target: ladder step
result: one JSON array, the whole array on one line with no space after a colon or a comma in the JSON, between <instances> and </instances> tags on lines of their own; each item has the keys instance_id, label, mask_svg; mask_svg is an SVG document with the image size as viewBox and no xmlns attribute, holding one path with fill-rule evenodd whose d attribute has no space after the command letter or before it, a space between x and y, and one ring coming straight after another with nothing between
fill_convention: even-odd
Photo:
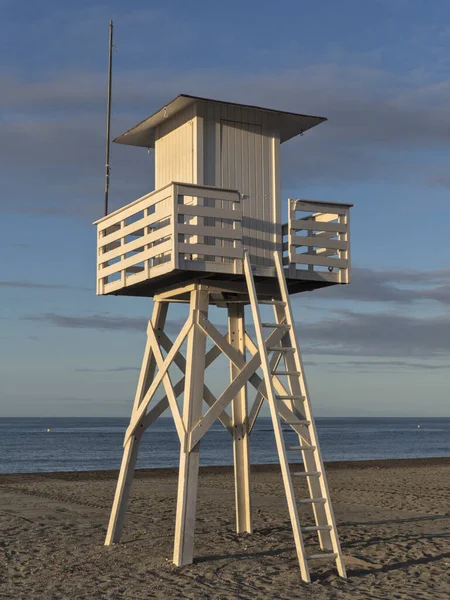
<instances>
[{"instance_id":1,"label":"ladder step","mask_svg":"<svg viewBox=\"0 0 450 600\"><path fill-rule=\"evenodd\" d=\"M305 396L296 395L298 396L292 395L277 395L276 398L278 400L299 400L303 401L306 399Z\"/></svg>"},{"instance_id":2,"label":"ladder step","mask_svg":"<svg viewBox=\"0 0 450 600\"><path fill-rule=\"evenodd\" d=\"M301 527L301 531L303 532L316 531L331 531L333 527L329 526L307 526L305 527Z\"/></svg>"},{"instance_id":3,"label":"ladder step","mask_svg":"<svg viewBox=\"0 0 450 600\"><path fill-rule=\"evenodd\" d=\"M293 347L268 347L267 350L269 352L273 351L286 353L291 352L295 352L295 348Z\"/></svg>"},{"instance_id":4,"label":"ladder step","mask_svg":"<svg viewBox=\"0 0 450 600\"><path fill-rule=\"evenodd\" d=\"M300 450L301 451L306 450L310 450L312 451L316 449L316 446L308 445L301 445L297 446L289 446L288 445L287 450L292 451L296 451Z\"/></svg>"},{"instance_id":5,"label":"ladder step","mask_svg":"<svg viewBox=\"0 0 450 600\"><path fill-rule=\"evenodd\" d=\"M306 498L308 499L303 499L297 500L297 503L304 504L311 504L315 503L324 504L326 503L326 499L324 498Z\"/></svg>"},{"instance_id":6,"label":"ladder step","mask_svg":"<svg viewBox=\"0 0 450 600\"><path fill-rule=\"evenodd\" d=\"M338 557L338 553L322 553L318 554L306 555L306 559L308 560L321 559L321 558L334 559Z\"/></svg>"},{"instance_id":7,"label":"ladder step","mask_svg":"<svg viewBox=\"0 0 450 600\"><path fill-rule=\"evenodd\" d=\"M319 477L321 476L321 472L317 471L311 471L309 472L303 471L299 472L295 472L291 473L292 476L296 476L315 477Z\"/></svg>"},{"instance_id":8,"label":"ladder step","mask_svg":"<svg viewBox=\"0 0 450 600\"><path fill-rule=\"evenodd\" d=\"M300 376L301 373L297 371L276 371L276 370L271 372L273 376L274 375L293 376Z\"/></svg>"},{"instance_id":9,"label":"ladder step","mask_svg":"<svg viewBox=\"0 0 450 600\"><path fill-rule=\"evenodd\" d=\"M286 330L290 329L290 325L286 323L261 323L261 326L264 327L269 328L273 328L286 329Z\"/></svg>"}]
</instances>

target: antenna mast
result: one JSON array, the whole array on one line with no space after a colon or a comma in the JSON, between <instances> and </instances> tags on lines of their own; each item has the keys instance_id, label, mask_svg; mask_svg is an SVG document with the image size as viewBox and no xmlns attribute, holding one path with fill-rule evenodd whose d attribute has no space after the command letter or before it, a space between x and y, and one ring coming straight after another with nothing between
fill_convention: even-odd
<instances>
[{"instance_id":1,"label":"antenna mast","mask_svg":"<svg viewBox=\"0 0 450 600\"><path fill-rule=\"evenodd\" d=\"M104 211L105 217L108 213L109 182L110 167L109 163L110 153L110 131L111 109L111 96L112 74L112 59L113 37L113 23L110 19L109 30L109 49L108 72L108 83L107 106L106 140L106 160L105 183Z\"/></svg>"}]
</instances>

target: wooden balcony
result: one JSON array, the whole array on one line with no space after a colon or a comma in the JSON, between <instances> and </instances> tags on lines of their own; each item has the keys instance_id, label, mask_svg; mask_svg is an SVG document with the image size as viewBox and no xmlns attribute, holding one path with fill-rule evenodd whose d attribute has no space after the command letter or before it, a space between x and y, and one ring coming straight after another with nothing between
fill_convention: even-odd
<instances>
[{"instance_id":1,"label":"wooden balcony","mask_svg":"<svg viewBox=\"0 0 450 600\"><path fill-rule=\"evenodd\" d=\"M172 183L146 195L97 221L98 240L97 255L97 295L114 294L141 296L152 296L166 288L194 280L208 279L210 283L229 282L229 287L237 292L244 291L243 265L242 206L240 194L237 190L181 183ZM274 235L273 250L282 250L289 290L293 293L339 283L350 283L349 210L351 205L337 204L303 200L289 200L289 223L282 226L277 243ZM269 291L275 279L275 267L254 265L253 269L256 283Z\"/></svg>"},{"instance_id":2,"label":"wooden balcony","mask_svg":"<svg viewBox=\"0 0 450 600\"><path fill-rule=\"evenodd\" d=\"M292 279L333 284L345 284L350 283L350 208L354 205L348 204L330 203L318 201L289 199L289 222L283 226L283 264L288 267L287 278Z\"/></svg>"},{"instance_id":3,"label":"wooden balcony","mask_svg":"<svg viewBox=\"0 0 450 600\"><path fill-rule=\"evenodd\" d=\"M97 221L98 239L97 270L97 294L126 293L123 288L142 288L142 284L180 270L213 273L235 274L242 272L242 232L241 227L242 215L239 192L220 188L177 183L173 183L154 191ZM140 295L149 295L148 290L134 289Z\"/></svg>"}]
</instances>

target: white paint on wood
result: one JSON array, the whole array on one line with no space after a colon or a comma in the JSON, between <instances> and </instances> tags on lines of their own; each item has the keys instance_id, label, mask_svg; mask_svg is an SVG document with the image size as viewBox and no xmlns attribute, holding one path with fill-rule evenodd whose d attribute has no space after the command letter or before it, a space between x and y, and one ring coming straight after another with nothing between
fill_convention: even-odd
<instances>
[{"instance_id":1,"label":"white paint on wood","mask_svg":"<svg viewBox=\"0 0 450 600\"><path fill-rule=\"evenodd\" d=\"M139 448L140 438L140 431L139 435L129 437L126 441L112 508L106 537L105 541L105 545L110 545L119 541L123 528L124 518L128 502L130 492ZM150 382L153 377L156 366L156 362L154 358L151 340L148 337L146 345L134 401L131 420L138 409L142 402ZM167 306L155 302L152 318L149 324L156 328L163 328L167 314Z\"/></svg>"},{"instance_id":2,"label":"white paint on wood","mask_svg":"<svg viewBox=\"0 0 450 600\"><path fill-rule=\"evenodd\" d=\"M252 534L252 515L251 506L249 440L248 419L247 389L245 384L232 400L233 450L234 460L235 493L236 515L236 527L237 533L247 532ZM245 362L245 332L244 305L233 304L228 306L228 328L230 343L241 355ZM230 382L235 378L240 370L231 362L230 367Z\"/></svg>"},{"instance_id":3,"label":"white paint on wood","mask_svg":"<svg viewBox=\"0 0 450 600\"><path fill-rule=\"evenodd\" d=\"M194 535L200 450L200 444L189 451L184 443L180 451L179 479L175 528L174 563L179 566L192 563L193 559ZM199 314L206 316L208 309L208 291L197 288L191 294L191 317L195 324L188 337L187 355L189 359L187 369L183 408L183 420L185 429L189 433L202 414L202 404L204 381L206 342L206 337L202 330L196 325Z\"/></svg>"}]
</instances>

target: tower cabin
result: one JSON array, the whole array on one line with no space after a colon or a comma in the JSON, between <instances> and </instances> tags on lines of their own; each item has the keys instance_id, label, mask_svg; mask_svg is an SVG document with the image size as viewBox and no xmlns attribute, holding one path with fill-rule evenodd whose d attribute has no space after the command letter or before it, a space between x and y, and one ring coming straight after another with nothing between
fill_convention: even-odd
<instances>
[{"instance_id":1,"label":"tower cabin","mask_svg":"<svg viewBox=\"0 0 450 600\"><path fill-rule=\"evenodd\" d=\"M275 273L273 252L281 251L289 294L350 281L349 230L349 204L289 199L287 205L288 222L283 224L280 173L280 145L323 122L324 118L184 95L180 95L165 106L116 139L116 143L155 149L155 190L98 220L97 295L112 294L150 297L183 282L206 280L217 288L245 292L242 257L244 249L248 251L258 293L271 293Z\"/></svg>"}]
</instances>

